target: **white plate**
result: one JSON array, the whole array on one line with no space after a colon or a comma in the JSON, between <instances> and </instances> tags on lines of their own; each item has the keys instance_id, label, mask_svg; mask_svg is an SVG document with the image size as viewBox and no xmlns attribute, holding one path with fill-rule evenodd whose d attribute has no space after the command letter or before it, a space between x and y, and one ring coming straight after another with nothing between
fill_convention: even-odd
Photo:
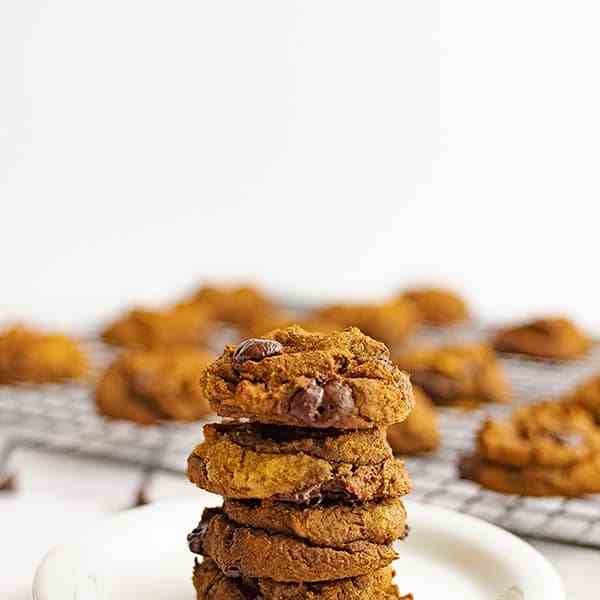
<instances>
[{"instance_id":1,"label":"white plate","mask_svg":"<svg viewBox=\"0 0 600 600\"><path fill-rule=\"evenodd\" d=\"M198 497L161 503L125 512L94 528L78 542L59 547L50 552L36 573L33 592L35 600L126 600L150 598L154 600L191 600L195 597L191 581L193 559L187 548L186 535L197 523L204 506L219 504L220 498L199 491ZM411 535L399 547L401 557L396 563L397 579L402 591L415 593L415 600L427 600L441 597L472 600L565 600L560 578L547 561L533 548L513 535L478 519L436 507L407 502Z\"/></svg>"}]
</instances>

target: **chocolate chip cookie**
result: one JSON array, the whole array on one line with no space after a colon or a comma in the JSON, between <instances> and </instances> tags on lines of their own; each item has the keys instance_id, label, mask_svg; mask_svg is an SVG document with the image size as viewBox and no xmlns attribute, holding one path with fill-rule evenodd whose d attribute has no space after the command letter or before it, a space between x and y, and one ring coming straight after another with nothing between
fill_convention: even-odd
<instances>
[{"instance_id":1,"label":"chocolate chip cookie","mask_svg":"<svg viewBox=\"0 0 600 600\"><path fill-rule=\"evenodd\" d=\"M504 493L531 496L579 496L584 494L600 492L600 431L584 410L572 405L556 402L549 402L518 410L508 422L486 421L477 436L477 446L474 455L463 459L461 466L462 477L476 481L485 487Z\"/></svg>"},{"instance_id":2,"label":"chocolate chip cookie","mask_svg":"<svg viewBox=\"0 0 600 600\"><path fill-rule=\"evenodd\" d=\"M367 501L380 498L398 497L409 492L410 483L402 462L394 458L385 438L385 432L376 428L358 431L299 429L243 423L205 425L204 429L205 441L195 448L188 460L188 476L193 483L204 489L229 498L282 500L298 502L313 502L320 499L342 499L350 501Z\"/></svg>"},{"instance_id":3,"label":"chocolate chip cookie","mask_svg":"<svg viewBox=\"0 0 600 600\"><path fill-rule=\"evenodd\" d=\"M391 544L381 545L363 541L351 542L343 548L336 548L317 546L295 537L239 525L229 520L220 509L205 509L199 526L188 536L190 550L213 560L225 575L231 577L267 578L284 582L312 582L361 576L389 565L397 556Z\"/></svg>"},{"instance_id":4,"label":"chocolate chip cookie","mask_svg":"<svg viewBox=\"0 0 600 600\"><path fill-rule=\"evenodd\" d=\"M399 497L356 504L323 503L313 507L299 505L287 502L224 500L223 511L230 520L241 525L280 533L302 539L314 545L337 547L342 547L352 542L366 541L378 544L389 544L395 540L404 538L407 534L406 511Z\"/></svg>"},{"instance_id":5,"label":"chocolate chip cookie","mask_svg":"<svg viewBox=\"0 0 600 600\"><path fill-rule=\"evenodd\" d=\"M398 366L409 373L413 384L420 387L437 404L458 406L466 408L474 407L484 402L507 402L510 398L508 383L493 350L485 345L477 344L458 346L447 346L431 349L419 350L399 356L395 361Z\"/></svg>"},{"instance_id":6,"label":"chocolate chip cookie","mask_svg":"<svg viewBox=\"0 0 600 600\"><path fill-rule=\"evenodd\" d=\"M127 351L120 355L101 376L96 386L95 399L99 413L113 418L130 420L145 425L155 424L162 421L194 421L210 413L211 409L199 383L201 374L211 359L211 355L203 351L190 348L177 348L169 350Z\"/></svg>"},{"instance_id":7,"label":"chocolate chip cookie","mask_svg":"<svg viewBox=\"0 0 600 600\"><path fill-rule=\"evenodd\" d=\"M387 431L387 439L394 452L405 456L419 454L434 451L440 446L440 434L437 413L430 398L419 388L414 387L415 405L413 410L405 421L390 426Z\"/></svg>"},{"instance_id":8,"label":"chocolate chip cookie","mask_svg":"<svg viewBox=\"0 0 600 600\"><path fill-rule=\"evenodd\" d=\"M190 305L162 310L139 308L133 309L108 326L102 333L102 339L110 344L137 349L151 349L170 348L182 346L201 347L206 344L214 330L214 316L210 310L200 306Z\"/></svg>"},{"instance_id":9,"label":"chocolate chip cookie","mask_svg":"<svg viewBox=\"0 0 600 600\"><path fill-rule=\"evenodd\" d=\"M421 323L420 313L413 303L401 299L381 304L341 304L325 307L319 310L315 316L320 319L337 323L342 327L357 327L365 334L390 346L395 347L405 342L408 337L416 331Z\"/></svg>"},{"instance_id":10,"label":"chocolate chip cookie","mask_svg":"<svg viewBox=\"0 0 600 600\"><path fill-rule=\"evenodd\" d=\"M275 310L272 300L261 290L253 286L247 285L228 287L219 287L211 285L205 285L181 303L181 306L192 305L208 309L213 315L216 320L225 322L243 328L249 326L255 319L261 315L267 314Z\"/></svg>"},{"instance_id":11,"label":"chocolate chip cookie","mask_svg":"<svg viewBox=\"0 0 600 600\"><path fill-rule=\"evenodd\" d=\"M88 358L75 340L62 334L42 332L20 326L15 326L0 333L0 384L29 383L53 383L82 377L88 371Z\"/></svg>"},{"instance_id":12,"label":"chocolate chip cookie","mask_svg":"<svg viewBox=\"0 0 600 600\"><path fill-rule=\"evenodd\" d=\"M414 404L409 378L391 363L388 350L383 344L368 337L355 328L329 334L310 333L294 325L286 329L273 331L261 339L249 339L236 346L227 346L222 356L209 366L202 379L204 390L216 412L221 416L235 418L247 418L266 423L319 428L339 428L358 429L384 426L404 420Z\"/></svg>"},{"instance_id":13,"label":"chocolate chip cookie","mask_svg":"<svg viewBox=\"0 0 600 600\"><path fill-rule=\"evenodd\" d=\"M536 358L552 360L569 360L579 358L587 353L591 346L591 339L571 321L563 317L551 317L536 320L512 327L501 329L494 335L493 344L497 351L525 355Z\"/></svg>"},{"instance_id":14,"label":"chocolate chip cookie","mask_svg":"<svg viewBox=\"0 0 600 600\"><path fill-rule=\"evenodd\" d=\"M600 424L600 375L596 375L586 380L571 393L566 396L565 402L575 404L580 406L584 409L595 419L596 423Z\"/></svg>"},{"instance_id":15,"label":"chocolate chip cookie","mask_svg":"<svg viewBox=\"0 0 600 600\"><path fill-rule=\"evenodd\" d=\"M431 325L438 326L445 326L463 322L469 319L469 312L467 304L460 296L453 292L448 290L437 288L416 288L403 292L399 298L414 303L423 321Z\"/></svg>"},{"instance_id":16,"label":"chocolate chip cookie","mask_svg":"<svg viewBox=\"0 0 600 600\"><path fill-rule=\"evenodd\" d=\"M213 560L207 559L195 565L193 578L198 600L410 600L409 596L401 597L393 581L394 573L391 567L386 567L363 576L324 582L311 582L293 583L277 582L271 579L262 579L242 577L231 578L224 575Z\"/></svg>"}]
</instances>

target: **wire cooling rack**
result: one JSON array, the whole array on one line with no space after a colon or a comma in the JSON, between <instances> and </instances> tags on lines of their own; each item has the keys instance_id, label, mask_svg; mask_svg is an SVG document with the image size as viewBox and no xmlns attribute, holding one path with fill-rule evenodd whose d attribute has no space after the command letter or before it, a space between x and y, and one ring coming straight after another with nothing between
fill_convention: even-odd
<instances>
[{"instance_id":1,"label":"wire cooling rack","mask_svg":"<svg viewBox=\"0 0 600 600\"><path fill-rule=\"evenodd\" d=\"M592 353L585 360L562 364L507 358L501 358L512 385L515 401L511 406L486 406L479 410L469 412L455 409L440 409L443 446L433 455L406 459L414 485L411 499L450 508L485 519L522 535L600 548L600 495L580 499L545 498L541 499L509 496L485 490L471 482L459 479L456 466L460 457L471 450L475 432L485 416L503 417L516 405L559 396L591 374L600 371L600 345L596 345ZM0 472L4 469L13 451L22 448L42 448L46 451L79 455L142 468L147 472L160 471L180 474L184 472L189 451L201 440L201 423L186 425L171 424L158 427L141 427L132 423L107 420L96 415L90 385L70 384L37 386L0 386ZM104 364L110 355L102 346L96 345L91 348L98 364ZM471 330L456 330L452 339L473 339L482 333ZM424 335L431 341L439 335L430 332Z\"/></svg>"}]
</instances>

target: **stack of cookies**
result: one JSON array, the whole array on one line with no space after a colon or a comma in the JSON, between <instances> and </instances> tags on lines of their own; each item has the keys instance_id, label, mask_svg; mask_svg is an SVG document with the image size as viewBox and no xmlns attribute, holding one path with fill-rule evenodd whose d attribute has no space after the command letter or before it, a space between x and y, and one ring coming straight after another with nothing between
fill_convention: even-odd
<instances>
[{"instance_id":1,"label":"stack of cookies","mask_svg":"<svg viewBox=\"0 0 600 600\"><path fill-rule=\"evenodd\" d=\"M386 427L406 418L414 403L409 378L390 362L388 348L353 328L327 335L312 333L294 326L227 348L206 371L201 384L215 411L226 419L221 423L204 426L205 441L196 447L188 460L188 476L195 485L225 497L221 508L206 509L197 528L187 537L191 551L204 556L204 562L195 561L194 582L198 599L226 600L371 599L397 600L402 597L393 582L392 562L397 556L392 542L407 535L406 512L400 498L409 492L410 484L403 463L394 457L386 441Z\"/></svg>"}]
</instances>

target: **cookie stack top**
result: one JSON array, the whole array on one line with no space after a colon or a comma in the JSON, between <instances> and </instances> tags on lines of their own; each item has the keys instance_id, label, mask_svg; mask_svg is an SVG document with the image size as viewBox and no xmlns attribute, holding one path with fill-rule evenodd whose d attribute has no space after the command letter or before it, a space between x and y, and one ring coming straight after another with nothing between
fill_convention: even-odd
<instances>
[{"instance_id":1,"label":"cookie stack top","mask_svg":"<svg viewBox=\"0 0 600 600\"><path fill-rule=\"evenodd\" d=\"M406 513L400 498L410 491L410 483L402 462L394 457L386 439L386 426L406 419L415 402L408 377L391 363L388 348L353 328L329 334L309 333L294 325L228 348L203 374L202 387L214 410L226 421L204 426L205 440L195 448L188 460L188 476L197 486L225 497L223 507L205 510L200 523L188 538L192 552L205 556L205 562L196 565L194 578L198 599L209 597L201 590L218 590L223 598L244 598L244 589L267 600L271 598L400 598L389 565L397 556L391 543L407 534Z\"/></svg>"},{"instance_id":2,"label":"cookie stack top","mask_svg":"<svg viewBox=\"0 0 600 600\"><path fill-rule=\"evenodd\" d=\"M384 344L366 336L355 327L329 334L310 333L296 326L274 331L263 338L253 338L245 341L238 346L228 346L222 355L205 372L203 382L204 390L213 408L221 417L245 418L262 423L316 428L363 429L388 426L404 420L415 405L409 377L390 361L390 352Z\"/></svg>"}]
</instances>

